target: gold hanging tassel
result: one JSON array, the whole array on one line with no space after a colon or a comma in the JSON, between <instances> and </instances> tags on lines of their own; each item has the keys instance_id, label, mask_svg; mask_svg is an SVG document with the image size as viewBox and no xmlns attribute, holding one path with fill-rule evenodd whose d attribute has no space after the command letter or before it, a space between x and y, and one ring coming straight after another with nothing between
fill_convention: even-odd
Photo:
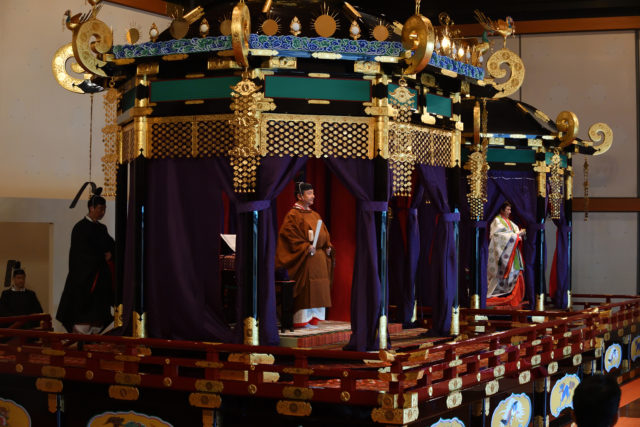
<instances>
[{"instance_id":1,"label":"gold hanging tassel","mask_svg":"<svg viewBox=\"0 0 640 427\"><path fill-rule=\"evenodd\" d=\"M584 165L584 184L583 182L584 188L584 221L588 221L589 211L589 183L588 179L589 171L589 166L587 158L585 156Z\"/></svg>"}]
</instances>

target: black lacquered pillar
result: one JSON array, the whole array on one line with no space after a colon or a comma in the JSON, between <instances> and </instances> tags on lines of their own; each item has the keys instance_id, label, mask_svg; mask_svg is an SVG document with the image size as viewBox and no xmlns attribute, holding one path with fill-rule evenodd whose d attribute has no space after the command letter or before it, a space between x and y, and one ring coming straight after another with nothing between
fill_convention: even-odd
<instances>
[{"instance_id":1,"label":"black lacquered pillar","mask_svg":"<svg viewBox=\"0 0 640 427\"><path fill-rule=\"evenodd\" d=\"M126 238L128 179L128 164L122 162L118 167L116 175L115 219L115 250L114 259L115 265L116 285L114 299L114 327L123 327L123 322L122 318L123 312L123 290L125 247Z\"/></svg>"},{"instance_id":2,"label":"black lacquered pillar","mask_svg":"<svg viewBox=\"0 0 640 427\"><path fill-rule=\"evenodd\" d=\"M545 153L541 151L536 154L536 163L534 169L537 174L536 223L535 230L527 230L528 233L532 231L536 234L535 263L535 302L534 309L538 311L544 311L546 285L545 280L545 230L544 230L546 211L547 179L547 173L549 169L546 164Z\"/></svg>"},{"instance_id":3,"label":"black lacquered pillar","mask_svg":"<svg viewBox=\"0 0 640 427\"><path fill-rule=\"evenodd\" d=\"M380 211L376 216L378 234L377 238L378 244L378 271L380 282L380 311L378 327L379 349L387 349L389 345L388 332L388 269L387 236L388 220L387 209ZM374 200L386 203L389 197L389 170L388 161L380 157L376 157L374 160Z\"/></svg>"},{"instance_id":4,"label":"black lacquered pillar","mask_svg":"<svg viewBox=\"0 0 640 427\"><path fill-rule=\"evenodd\" d=\"M460 327L459 288L459 209L460 197L459 184L461 177L461 172L458 160L454 167L447 169L448 199L451 213L458 216L453 222L454 226L455 264L453 271L455 275L455 284L454 297L451 315L451 322L450 331L451 335L456 336L460 334Z\"/></svg>"},{"instance_id":5,"label":"black lacquered pillar","mask_svg":"<svg viewBox=\"0 0 640 427\"><path fill-rule=\"evenodd\" d=\"M147 159L140 155L131 163L131 172L134 177L134 186L132 194L133 200L133 212L129 213L133 215L134 231L133 251L134 255L134 288L135 286L133 313L133 336L141 338L146 337L145 287L146 276L144 258L145 260L145 211L147 188L147 174L146 169L147 163Z\"/></svg>"}]
</instances>

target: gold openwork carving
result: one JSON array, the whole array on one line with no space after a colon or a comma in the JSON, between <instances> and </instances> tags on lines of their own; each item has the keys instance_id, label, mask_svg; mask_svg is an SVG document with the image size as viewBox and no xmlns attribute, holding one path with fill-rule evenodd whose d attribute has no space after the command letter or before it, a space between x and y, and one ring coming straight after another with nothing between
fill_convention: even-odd
<instances>
[{"instance_id":1,"label":"gold openwork carving","mask_svg":"<svg viewBox=\"0 0 640 427\"><path fill-rule=\"evenodd\" d=\"M264 156L304 156L327 157L356 158L372 158L374 150L373 144L374 122L370 117L317 116L264 113L261 120L261 135L260 154Z\"/></svg>"},{"instance_id":2,"label":"gold openwork carving","mask_svg":"<svg viewBox=\"0 0 640 427\"><path fill-rule=\"evenodd\" d=\"M258 86L248 78L248 73L244 73L243 79L232 88L232 95L233 101L230 109L234 111L233 117L230 121L233 130L235 145L229 152L230 159L234 174L233 180L235 192L240 193L254 192L256 183L257 171L259 164L259 154L258 147L260 139L259 134L260 116L262 111L269 111L275 109L275 105L272 99L264 98L264 94L261 90L263 86Z\"/></svg>"},{"instance_id":3,"label":"gold openwork carving","mask_svg":"<svg viewBox=\"0 0 640 427\"><path fill-rule=\"evenodd\" d=\"M551 216L552 219L560 219L561 213L561 208L563 196L564 171L561 167L561 159L559 153L555 152L551 159L549 184L550 182L550 191L549 195Z\"/></svg>"},{"instance_id":4,"label":"gold openwork carving","mask_svg":"<svg viewBox=\"0 0 640 427\"><path fill-rule=\"evenodd\" d=\"M208 157L226 155L233 146L233 131L229 122L232 115L181 116L149 118L151 132L150 136L151 158ZM130 160L129 156L131 152L129 137L126 127L123 131L123 148L125 152L125 159Z\"/></svg>"},{"instance_id":5,"label":"gold openwork carving","mask_svg":"<svg viewBox=\"0 0 640 427\"><path fill-rule=\"evenodd\" d=\"M106 77L107 75L103 68L107 63L102 56L111 50L113 39L112 32L108 25L97 19L97 14L101 8L100 1L92 1L92 11L88 14L79 17L78 22L73 22L74 18L68 18L67 27L73 31L72 45L74 56L79 65L85 70L90 73L101 76Z\"/></svg>"},{"instance_id":6,"label":"gold openwork carving","mask_svg":"<svg viewBox=\"0 0 640 427\"><path fill-rule=\"evenodd\" d=\"M52 62L52 72L56 80L60 86L69 91L82 94L84 91L77 86L83 82L83 78L75 77L70 74L69 73L66 68L67 61L74 60L71 64L71 70L81 72L83 71L75 61L75 57L74 57L72 44L68 43L58 49L54 55Z\"/></svg>"},{"instance_id":7,"label":"gold openwork carving","mask_svg":"<svg viewBox=\"0 0 640 427\"><path fill-rule=\"evenodd\" d=\"M596 150L594 155L599 155L603 154L610 149L613 141L613 131L607 124L603 123L596 123L590 127L588 134L592 141L591 142Z\"/></svg>"},{"instance_id":8,"label":"gold openwork carving","mask_svg":"<svg viewBox=\"0 0 640 427\"><path fill-rule=\"evenodd\" d=\"M117 123L117 107L119 95L118 90L111 88L105 92L103 103L105 111L105 125L102 129L104 149L104 154L101 159L104 178L103 195L109 197L115 196L116 190L116 177L118 158L118 153L117 140L120 129Z\"/></svg>"},{"instance_id":9,"label":"gold openwork carving","mask_svg":"<svg viewBox=\"0 0 640 427\"><path fill-rule=\"evenodd\" d=\"M473 145L472 147L473 153L470 154L463 168L469 171L467 178L470 192L466 194L470 209L471 218L477 221L484 219L484 205L487 201L487 184L489 165L487 161L487 153L488 141L487 137L488 113L486 106L486 100L483 100L482 109L479 102L476 102L473 112L474 124ZM483 136L481 142L481 131Z\"/></svg>"},{"instance_id":10,"label":"gold openwork carving","mask_svg":"<svg viewBox=\"0 0 640 427\"><path fill-rule=\"evenodd\" d=\"M487 61L487 71L492 77L500 79L506 77L508 71L501 67L508 64L510 72L510 77L505 81L501 83L493 83L495 88L499 91L493 98L506 97L514 93L520 88L523 83L525 74L525 67L520 57L514 52L508 49L504 48L495 52Z\"/></svg>"}]
</instances>

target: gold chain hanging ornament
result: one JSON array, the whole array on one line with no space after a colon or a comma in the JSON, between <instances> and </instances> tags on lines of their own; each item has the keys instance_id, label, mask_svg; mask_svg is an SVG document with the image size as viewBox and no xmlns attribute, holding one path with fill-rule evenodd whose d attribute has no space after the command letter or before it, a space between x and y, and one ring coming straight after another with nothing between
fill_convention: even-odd
<instances>
[{"instance_id":1,"label":"gold chain hanging ornament","mask_svg":"<svg viewBox=\"0 0 640 427\"><path fill-rule=\"evenodd\" d=\"M467 193L467 197L470 208L471 219L476 220L484 220L484 205L487 201L487 181L489 166L487 160L487 149L488 145L487 132L487 128L488 114L486 106L486 99L483 99L482 112L478 101L474 107L474 136L473 153L470 154L463 168L470 172L467 177L467 181L469 186L469 193ZM482 143L480 143L480 129L482 132Z\"/></svg>"},{"instance_id":2,"label":"gold chain hanging ornament","mask_svg":"<svg viewBox=\"0 0 640 427\"><path fill-rule=\"evenodd\" d=\"M410 127L411 116L412 112L411 107L412 106L416 95L408 89L406 80L402 77L398 84L400 86L390 93L390 103L397 111L397 115L389 130L389 165L393 175L392 190L393 196L410 196L412 188L411 185L411 178L413 171L416 158L412 148L412 133Z\"/></svg>"},{"instance_id":3,"label":"gold chain hanging ornament","mask_svg":"<svg viewBox=\"0 0 640 427\"><path fill-rule=\"evenodd\" d=\"M588 221L589 211L589 183L588 179L589 171L589 166L587 158L585 156L584 167L584 221Z\"/></svg>"},{"instance_id":4,"label":"gold chain hanging ornament","mask_svg":"<svg viewBox=\"0 0 640 427\"><path fill-rule=\"evenodd\" d=\"M560 219L561 211L561 205L563 197L563 175L564 171L561 167L561 158L557 149L556 149L551 159L550 172L550 193L549 195L551 211L551 219Z\"/></svg>"},{"instance_id":5,"label":"gold chain hanging ornament","mask_svg":"<svg viewBox=\"0 0 640 427\"><path fill-rule=\"evenodd\" d=\"M102 168L104 176L104 188L103 195L110 197L115 196L116 190L116 175L118 164L118 136L120 128L117 124L117 106L119 97L119 93L114 87L115 83L113 79L109 82L109 88L104 95L103 103L105 112L105 125L102 129L104 149L104 155L102 158Z\"/></svg>"}]
</instances>

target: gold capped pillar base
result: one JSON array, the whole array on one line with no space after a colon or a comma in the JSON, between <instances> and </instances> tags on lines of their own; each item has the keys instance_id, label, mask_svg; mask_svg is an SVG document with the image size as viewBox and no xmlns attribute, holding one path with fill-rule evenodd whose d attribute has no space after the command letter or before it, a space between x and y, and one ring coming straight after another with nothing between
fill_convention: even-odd
<instances>
[{"instance_id":1,"label":"gold capped pillar base","mask_svg":"<svg viewBox=\"0 0 640 427\"><path fill-rule=\"evenodd\" d=\"M387 349L388 344L387 327L388 325L387 316L384 315L379 317L379 328L378 332L379 336L379 347L382 351L382 349Z\"/></svg>"},{"instance_id":2,"label":"gold capped pillar base","mask_svg":"<svg viewBox=\"0 0 640 427\"><path fill-rule=\"evenodd\" d=\"M545 294L537 294L536 297L536 311L544 311L545 309Z\"/></svg>"},{"instance_id":3,"label":"gold capped pillar base","mask_svg":"<svg viewBox=\"0 0 640 427\"><path fill-rule=\"evenodd\" d=\"M245 345L250 345L255 346L259 345L259 338L258 323L256 319L252 317L247 317L244 321L244 341L243 341Z\"/></svg>"},{"instance_id":4,"label":"gold capped pillar base","mask_svg":"<svg viewBox=\"0 0 640 427\"><path fill-rule=\"evenodd\" d=\"M135 310L133 313L133 337L138 338L147 338L146 329L146 313L139 314Z\"/></svg>"},{"instance_id":5,"label":"gold capped pillar base","mask_svg":"<svg viewBox=\"0 0 640 427\"><path fill-rule=\"evenodd\" d=\"M123 322L122 318L123 314L123 304L118 304L114 309L114 326L115 328L123 326Z\"/></svg>"},{"instance_id":6,"label":"gold capped pillar base","mask_svg":"<svg viewBox=\"0 0 640 427\"><path fill-rule=\"evenodd\" d=\"M571 311L572 309L572 299L571 290L567 290L567 310Z\"/></svg>"},{"instance_id":7,"label":"gold capped pillar base","mask_svg":"<svg viewBox=\"0 0 640 427\"><path fill-rule=\"evenodd\" d=\"M460 333L460 329L459 314L460 316L459 306L454 306L452 309L450 333L453 336L458 336Z\"/></svg>"},{"instance_id":8,"label":"gold capped pillar base","mask_svg":"<svg viewBox=\"0 0 640 427\"><path fill-rule=\"evenodd\" d=\"M470 308L473 309L480 309L480 296L476 294L475 294L471 296L470 304Z\"/></svg>"}]
</instances>

